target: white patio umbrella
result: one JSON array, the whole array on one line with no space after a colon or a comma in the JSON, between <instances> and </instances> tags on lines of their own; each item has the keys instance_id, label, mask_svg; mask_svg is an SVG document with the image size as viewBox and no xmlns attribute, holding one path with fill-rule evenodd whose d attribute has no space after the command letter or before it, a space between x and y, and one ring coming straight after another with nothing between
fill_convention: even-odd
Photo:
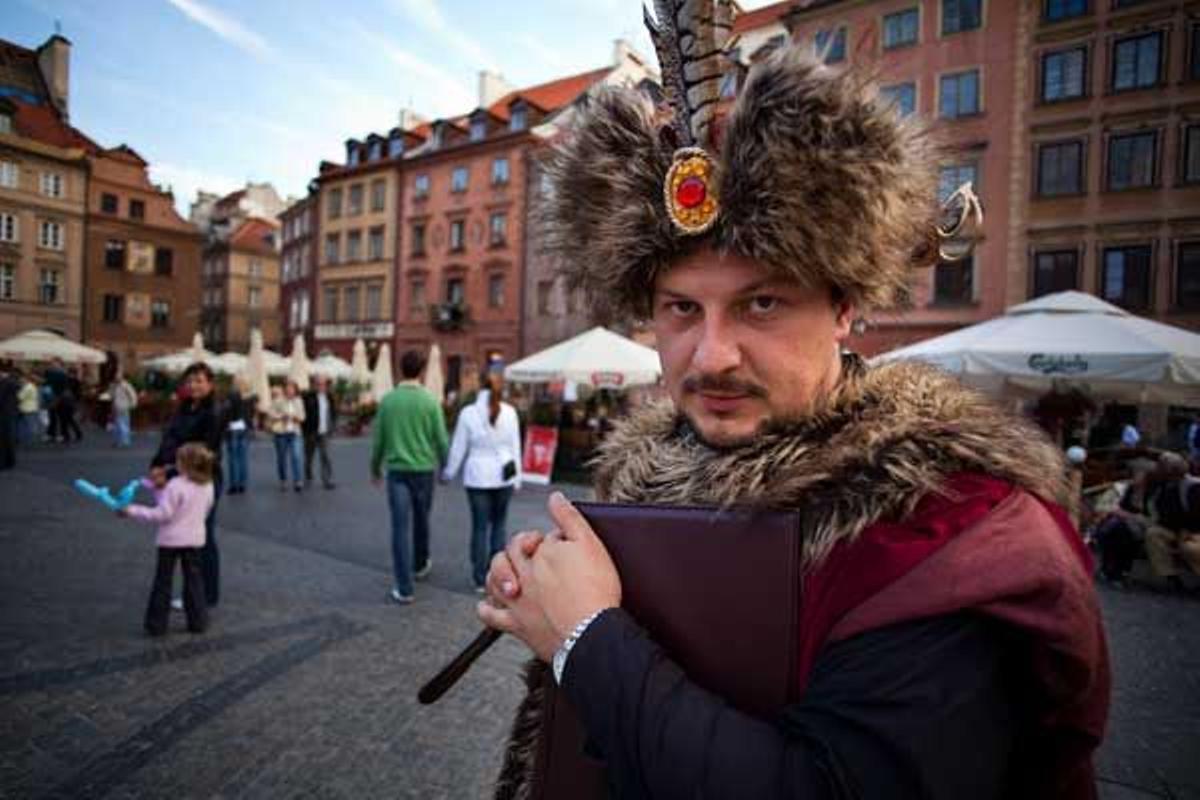
<instances>
[{"instance_id":1,"label":"white patio umbrella","mask_svg":"<svg viewBox=\"0 0 1200 800\"><path fill-rule=\"evenodd\" d=\"M376 403L380 402L383 398L393 387L393 375L391 363L391 352L389 344L385 342L380 349L371 381L371 392Z\"/></svg>"},{"instance_id":2,"label":"white patio umbrella","mask_svg":"<svg viewBox=\"0 0 1200 800\"><path fill-rule=\"evenodd\" d=\"M924 361L963 378L965 382L992 390L1015 389L1040 392L1056 387L1082 386L1108 398L1133 402L1153 402L1200 405L1200 335L1137 316L1088 294L1071 291L1049 295L1009 308L1003 316L877 356L877 363L903 359Z\"/></svg>"},{"instance_id":3,"label":"white patio umbrella","mask_svg":"<svg viewBox=\"0 0 1200 800\"><path fill-rule=\"evenodd\" d=\"M107 359L106 354L102 351L77 343L50 331L42 330L29 330L0 342L0 358L18 361L49 361L57 358L66 363L81 364L103 364Z\"/></svg>"},{"instance_id":4,"label":"white patio umbrella","mask_svg":"<svg viewBox=\"0 0 1200 800\"><path fill-rule=\"evenodd\" d=\"M195 361L191 349L187 349L144 360L141 363L141 367L171 374L177 374L182 372Z\"/></svg>"},{"instance_id":5,"label":"white patio umbrella","mask_svg":"<svg viewBox=\"0 0 1200 800\"><path fill-rule=\"evenodd\" d=\"M224 375L235 376L241 374L245 371L248 359L245 355L230 351L207 360L207 362L214 371Z\"/></svg>"},{"instance_id":6,"label":"white patio umbrella","mask_svg":"<svg viewBox=\"0 0 1200 800\"><path fill-rule=\"evenodd\" d=\"M444 397L444 377L441 362L442 357L440 347L436 342L431 346L423 382L426 389L439 401Z\"/></svg>"},{"instance_id":7,"label":"white patio umbrella","mask_svg":"<svg viewBox=\"0 0 1200 800\"><path fill-rule=\"evenodd\" d=\"M506 368L505 377L511 381L521 383L539 383L563 380L586 384L599 388L623 388L656 383L661 375L661 365L657 351L599 326L516 362Z\"/></svg>"},{"instance_id":8,"label":"white patio umbrella","mask_svg":"<svg viewBox=\"0 0 1200 800\"><path fill-rule=\"evenodd\" d=\"M251 332L251 342L244 376L250 392L256 397L256 405L259 411L264 413L270 408L270 387L264 355L263 341L261 331L255 327Z\"/></svg>"},{"instance_id":9,"label":"white patio umbrella","mask_svg":"<svg viewBox=\"0 0 1200 800\"><path fill-rule=\"evenodd\" d=\"M309 371L314 375L322 375L334 380L350 379L353 374L351 364L331 353L325 352L311 362Z\"/></svg>"},{"instance_id":10,"label":"white patio umbrella","mask_svg":"<svg viewBox=\"0 0 1200 800\"><path fill-rule=\"evenodd\" d=\"M360 338L354 342L351 365L352 369L351 382L360 386L368 386L371 382L371 376L365 344L363 340Z\"/></svg>"},{"instance_id":11,"label":"white patio umbrella","mask_svg":"<svg viewBox=\"0 0 1200 800\"><path fill-rule=\"evenodd\" d=\"M262 352L265 366L267 372L270 377L289 377L292 367L290 359L279 354L271 350L264 348Z\"/></svg>"},{"instance_id":12,"label":"white patio umbrella","mask_svg":"<svg viewBox=\"0 0 1200 800\"><path fill-rule=\"evenodd\" d=\"M191 348L188 352L193 362L203 361L207 363L216 355L204 348L203 336L200 332L196 332L193 337Z\"/></svg>"},{"instance_id":13,"label":"white patio umbrella","mask_svg":"<svg viewBox=\"0 0 1200 800\"><path fill-rule=\"evenodd\" d=\"M300 391L307 391L309 387L310 366L307 355L303 334L297 334L294 339L290 359L290 365L289 378L296 383Z\"/></svg>"}]
</instances>

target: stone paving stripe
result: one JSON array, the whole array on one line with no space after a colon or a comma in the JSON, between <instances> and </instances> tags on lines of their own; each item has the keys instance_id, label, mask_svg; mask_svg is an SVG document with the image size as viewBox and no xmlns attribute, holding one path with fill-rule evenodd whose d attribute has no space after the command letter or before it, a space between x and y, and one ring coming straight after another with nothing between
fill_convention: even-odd
<instances>
[{"instance_id":1,"label":"stone paving stripe","mask_svg":"<svg viewBox=\"0 0 1200 800\"><path fill-rule=\"evenodd\" d=\"M71 800L82 797L95 798L103 797L130 778L153 758L166 752L180 740L258 688L320 654L330 647L365 632L368 628L332 614L320 624L320 632L260 661L177 706L155 721L145 726L116 747L85 765L68 780L41 796L46 800Z\"/></svg>"},{"instance_id":2,"label":"stone paving stripe","mask_svg":"<svg viewBox=\"0 0 1200 800\"><path fill-rule=\"evenodd\" d=\"M181 661L197 657L226 651L248 644L257 644L298 633L319 630L333 623L350 624L339 615L333 614L312 617L188 642L179 646L167 648L163 647L123 656L116 656L69 667L40 670L0 677L0 696L52 689L99 677Z\"/></svg>"}]
</instances>

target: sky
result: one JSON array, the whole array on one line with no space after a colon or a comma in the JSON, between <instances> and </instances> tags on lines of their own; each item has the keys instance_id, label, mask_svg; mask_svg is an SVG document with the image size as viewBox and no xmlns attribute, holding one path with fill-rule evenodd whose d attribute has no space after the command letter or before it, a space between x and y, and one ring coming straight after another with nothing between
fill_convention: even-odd
<instances>
[{"instance_id":1,"label":"sky","mask_svg":"<svg viewBox=\"0 0 1200 800\"><path fill-rule=\"evenodd\" d=\"M639 0L251 0L1 0L0 37L33 49L55 32L56 23L71 42L70 122L103 146L130 145L152 164L152 179L172 189L183 214L198 189L228 193L249 181L271 181L282 196L302 196L321 159L344 161L344 140L394 128L401 108L408 106L429 119L468 112L477 105L478 71L491 69L519 88L611 64L613 41L622 36L652 60ZM769 0L742 0L742 8L759 8Z\"/></svg>"}]
</instances>

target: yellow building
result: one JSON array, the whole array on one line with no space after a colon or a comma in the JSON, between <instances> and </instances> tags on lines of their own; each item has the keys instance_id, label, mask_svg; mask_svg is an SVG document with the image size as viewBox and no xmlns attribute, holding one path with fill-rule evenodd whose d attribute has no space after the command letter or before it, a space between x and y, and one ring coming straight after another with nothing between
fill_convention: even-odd
<instances>
[{"instance_id":1,"label":"yellow building","mask_svg":"<svg viewBox=\"0 0 1200 800\"><path fill-rule=\"evenodd\" d=\"M215 240L206 248L202 268L201 327L207 347L212 350L246 352L249 347L251 329L261 329L266 346L273 348L283 348L279 304L280 278L280 260L277 242L277 224L267 220L250 218L239 225L228 237Z\"/></svg>"}]
</instances>

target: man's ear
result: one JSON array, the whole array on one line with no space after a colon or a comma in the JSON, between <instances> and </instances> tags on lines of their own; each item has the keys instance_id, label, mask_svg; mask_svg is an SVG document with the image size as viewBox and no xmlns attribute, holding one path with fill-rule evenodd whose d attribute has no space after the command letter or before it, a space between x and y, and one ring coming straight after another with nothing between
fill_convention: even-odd
<instances>
[{"instance_id":1,"label":"man's ear","mask_svg":"<svg viewBox=\"0 0 1200 800\"><path fill-rule=\"evenodd\" d=\"M856 315L856 310L854 304L848 300L843 299L835 302L835 340L840 343L851 333Z\"/></svg>"}]
</instances>

